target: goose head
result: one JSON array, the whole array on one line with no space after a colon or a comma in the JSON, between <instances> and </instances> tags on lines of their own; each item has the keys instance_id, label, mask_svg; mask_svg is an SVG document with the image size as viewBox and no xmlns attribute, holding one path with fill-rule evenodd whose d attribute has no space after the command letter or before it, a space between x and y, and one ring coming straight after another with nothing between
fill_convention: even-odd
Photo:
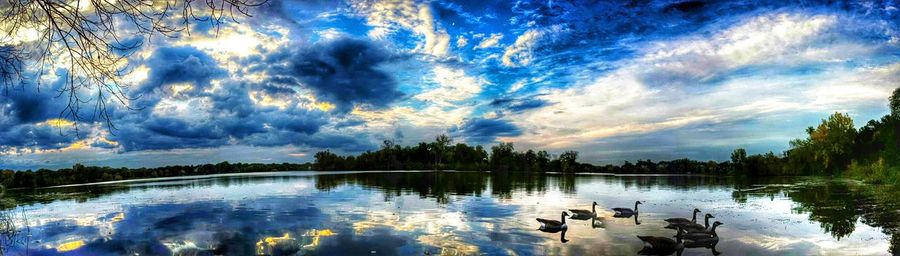
<instances>
[{"instance_id":1,"label":"goose head","mask_svg":"<svg viewBox=\"0 0 900 256\"><path fill-rule=\"evenodd\" d=\"M596 206L599 205L595 200L592 204L592 206Z\"/></svg>"},{"instance_id":2,"label":"goose head","mask_svg":"<svg viewBox=\"0 0 900 256\"><path fill-rule=\"evenodd\" d=\"M709 218L716 218L714 216L708 213L704 215L706 216L704 217Z\"/></svg>"},{"instance_id":3,"label":"goose head","mask_svg":"<svg viewBox=\"0 0 900 256\"><path fill-rule=\"evenodd\" d=\"M695 214L700 212L702 211L696 208L692 211L695 213Z\"/></svg>"},{"instance_id":4,"label":"goose head","mask_svg":"<svg viewBox=\"0 0 900 256\"><path fill-rule=\"evenodd\" d=\"M713 227L719 226L725 224L719 221L717 221L713 223Z\"/></svg>"}]
</instances>

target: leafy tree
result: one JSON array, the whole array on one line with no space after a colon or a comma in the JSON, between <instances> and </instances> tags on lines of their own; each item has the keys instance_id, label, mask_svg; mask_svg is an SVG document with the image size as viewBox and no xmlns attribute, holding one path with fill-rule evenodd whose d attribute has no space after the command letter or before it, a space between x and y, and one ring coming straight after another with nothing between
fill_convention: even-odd
<instances>
[{"instance_id":1,"label":"leafy tree","mask_svg":"<svg viewBox=\"0 0 900 256\"><path fill-rule=\"evenodd\" d=\"M896 88L898 89L895 89L889 99L889 105L891 113L892 116L896 117L900 117L900 87Z\"/></svg>"},{"instance_id":2,"label":"leafy tree","mask_svg":"<svg viewBox=\"0 0 900 256\"><path fill-rule=\"evenodd\" d=\"M432 144L432 149L434 153L435 157L435 163L434 168L437 169L441 164L444 157L447 153L447 149L452 141L452 139L444 134L440 134L442 135L437 136L435 140Z\"/></svg>"},{"instance_id":3,"label":"leafy tree","mask_svg":"<svg viewBox=\"0 0 900 256\"><path fill-rule=\"evenodd\" d=\"M491 163L492 170L499 171L509 171L513 168L512 163L514 159L514 147L512 143L501 142L497 145L493 146L491 149L490 163Z\"/></svg>"},{"instance_id":4,"label":"leafy tree","mask_svg":"<svg viewBox=\"0 0 900 256\"><path fill-rule=\"evenodd\" d=\"M560 166L561 171L564 172L572 172L576 171L578 152L576 151L565 151L564 153L559 156Z\"/></svg>"},{"instance_id":5,"label":"leafy tree","mask_svg":"<svg viewBox=\"0 0 900 256\"><path fill-rule=\"evenodd\" d=\"M745 161L746 163L747 154L746 150L742 148L738 148L733 151L731 155L731 161L735 168L743 168Z\"/></svg>"}]
</instances>

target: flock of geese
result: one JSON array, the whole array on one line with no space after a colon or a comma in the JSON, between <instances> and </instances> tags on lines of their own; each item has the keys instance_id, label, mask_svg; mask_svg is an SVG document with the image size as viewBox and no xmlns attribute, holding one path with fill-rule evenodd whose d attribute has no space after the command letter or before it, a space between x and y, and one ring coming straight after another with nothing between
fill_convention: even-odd
<instances>
[{"instance_id":1,"label":"flock of geese","mask_svg":"<svg viewBox=\"0 0 900 256\"><path fill-rule=\"evenodd\" d=\"M674 238L655 236L637 236L645 246L637 253L643 255L670 255L674 253L681 255L684 248L709 248L715 256L719 254L714 247L720 241L715 229L724 223L716 221L710 225L709 218L716 218L710 213L704 214L704 224L697 223L697 215L702 212L698 209L693 209L692 219L682 218L669 218L664 221L668 223L664 228L676 230ZM593 202L591 210L577 209L570 209L561 213L560 221L540 218L535 219L541 224L540 231L555 233L562 231L561 242L566 243L565 233L568 228L565 217L578 220L592 220L592 227L596 227L593 221L598 219L596 208L598 202ZM633 208L611 208L614 212L613 218L626 218L635 217L635 224L639 225L637 218L639 213L638 206L643 203L637 200Z\"/></svg>"}]
</instances>

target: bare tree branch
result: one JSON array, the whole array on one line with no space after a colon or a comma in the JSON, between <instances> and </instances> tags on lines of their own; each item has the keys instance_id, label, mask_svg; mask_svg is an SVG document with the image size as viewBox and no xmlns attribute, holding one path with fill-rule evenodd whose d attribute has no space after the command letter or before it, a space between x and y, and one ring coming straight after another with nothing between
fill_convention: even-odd
<instances>
[{"instance_id":1,"label":"bare tree branch","mask_svg":"<svg viewBox=\"0 0 900 256\"><path fill-rule=\"evenodd\" d=\"M129 72L128 57L143 44L144 40L130 40L139 37L148 41L155 35L173 38L180 36L182 32L190 35L190 24L194 22L208 22L215 26L217 35L221 24L227 21L237 22L236 16L250 16L249 9L264 4L267 0L40 0L4 0L0 4L0 45L0 81L3 85L4 96L8 96L10 88L20 85L24 87L31 78L37 81L34 85L40 87L40 77L60 67L65 68L65 85L58 89L56 98L66 98L66 107L60 111L59 117L75 121L89 120L93 123L98 118L104 121L110 130L115 128L111 119L107 103L118 104L128 109L135 109L129 104L133 99L127 92L131 85L122 79ZM94 104L88 119L81 110L83 104ZM30 66L34 72L26 72Z\"/></svg>"}]
</instances>

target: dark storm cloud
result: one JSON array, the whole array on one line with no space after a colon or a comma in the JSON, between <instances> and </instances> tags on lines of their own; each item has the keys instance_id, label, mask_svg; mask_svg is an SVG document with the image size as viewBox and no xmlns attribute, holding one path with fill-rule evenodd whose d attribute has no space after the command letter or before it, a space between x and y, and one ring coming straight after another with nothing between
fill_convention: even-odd
<instances>
[{"instance_id":1,"label":"dark storm cloud","mask_svg":"<svg viewBox=\"0 0 900 256\"><path fill-rule=\"evenodd\" d=\"M66 132L55 127L44 125L36 125L24 124L11 127L0 131L0 151L8 147L22 148L27 147L35 149L57 149L67 147L77 139L74 135L68 132L68 128L64 128Z\"/></svg>"},{"instance_id":2,"label":"dark storm cloud","mask_svg":"<svg viewBox=\"0 0 900 256\"><path fill-rule=\"evenodd\" d=\"M55 127L45 124L38 124L55 118L71 119L64 115L60 115L66 106L66 102L57 97L59 89L65 86L64 79L66 72L59 69L56 73L61 78L54 82L43 86L38 89L36 85L30 84L20 87L12 87L6 95L0 92L0 151L11 148L22 149L26 148L35 149L57 149L66 147L78 139L70 127ZM83 116L91 114L82 112L78 113ZM82 122L80 128L87 129Z\"/></svg>"},{"instance_id":3,"label":"dark storm cloud","mask_svg":"<svg viewBox=\"0 0 900 256\"><path fill-rule=\"evenodd\" d=\"M458 127L451 128L451 133L455 133L464 138L468 141L478 143L490 143L495 142L496 137L501 136L507 137L512 136L517 136L522 134L521 130L513 124L507 121L500 119L493 119L475 118L466 121Z\"/></svg>"},{"instance_id":4,"label":"dark storm cloud","mask_svg":"<svg viewBox=\"0 0 900 256\"><path fill-rule=\"evenodd\" d=\"M205 53L195 48L187 46L181 47L164 47L156 50L146 61L146 65L151 69L147 79L137 92L144 93L163 85L175 83L189 82L194 86L195 90L206 87L213 78L222 76L228 74L225 70L219 67L215 60Z\"/></svg>"},{"instance_id":5,"label":"dark storm cloud","mask_svg":"<svg viewBox=\"0 0 900 256\"><path fill-rule=\"evenodd\" d=\"M18 86L10 88L8 92L4 92L0 93L0 122L0 128L8 127L25 123L34 123L46 121L46 120L60 117L60 113L65 109L66 103L58 97L60 89L65 86L65 77L68 73L64 70L57 70L56 75L60 78L48 85L43 85L27 84L23 86Z\"/></svg>"},{"instance_id":6,"label":"dark storm cloud","mask_svg":"<svg viewBox=\"0 0 900 256\"><path fill-rule=\"evenodd\" d=\"M345 113L351 111L354 106L363 104L378 109L386 108L391 103L401 98L404 94L397 90L397 84L393 77L385 72L377 69L378 65L384 63L390 59L390 54L366 41L346 38L342 38L317 44L312 47L305 49L290 57L287 71L288 75L296 78L315 93L318 98L335 104L339 112Z\"/></svg>"}]
</instances>

